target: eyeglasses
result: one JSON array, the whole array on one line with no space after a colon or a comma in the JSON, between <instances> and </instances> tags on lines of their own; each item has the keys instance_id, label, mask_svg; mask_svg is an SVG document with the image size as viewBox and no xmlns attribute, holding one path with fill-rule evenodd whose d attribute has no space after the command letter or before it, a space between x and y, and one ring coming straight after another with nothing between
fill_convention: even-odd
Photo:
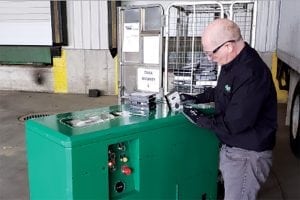
<instances>
[{"instance_id":1,"label":"eyeglasses","mask_svg":"<svg viewBox=\"0 0 300 200\"><path fill-rule=\"evenodd\" d=\"M209 51L205 51L205 54L209 56L210 57L214 54L218 52L218 50L226 44L226 43L231 42L236 42L236 40L229 40L227 41L226 41L214 49L215 50Z\"/></svg>"}]
</instances>

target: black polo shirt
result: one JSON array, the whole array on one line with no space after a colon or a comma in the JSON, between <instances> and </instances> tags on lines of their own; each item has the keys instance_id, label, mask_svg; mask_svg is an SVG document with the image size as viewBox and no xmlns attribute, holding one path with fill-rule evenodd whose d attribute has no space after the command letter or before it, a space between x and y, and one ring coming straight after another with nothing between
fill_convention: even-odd
<instances>
[{"instance_id":1,"label":"black polo shirt","mask_svg":"<svg viewBox=\"0 0 300 200\"><path fill-rule=\"evenodd\" d=\"M251 150L259 151L270 150L275 146L275 137L277 126L277 97L271 73L269 69L255 50L246 43L246 45L237 57L229 63L222 66L217 85L214 89L208 90L203 94L197 96L199 102L204 102L215 101L215 115L211 118L200 119L202 127L210 128L216 133L221 142L230 146Z\"/></svg>"}]
</instances>

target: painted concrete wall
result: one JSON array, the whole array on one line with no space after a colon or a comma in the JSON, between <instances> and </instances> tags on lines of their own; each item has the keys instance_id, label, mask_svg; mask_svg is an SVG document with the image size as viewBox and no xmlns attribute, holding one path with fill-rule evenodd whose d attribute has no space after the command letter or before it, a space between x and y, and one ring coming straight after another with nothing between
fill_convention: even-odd
<instances>
[{"instance_id":1,"label":"painted concrete wall","mask_svg":"<svg viewBox=\"0 0 300 200\"><path fill-rule=\"evenodd\" d=\"M68 90L69 93L88 93L88 89L98 89L104 92L104 94L115 94L114 87L115 89L115 81L114 77L115 70L114 65L114 61L108 50L66 50L66 57L68 77L67 77L69 89Z\"/></svg>"},{"instance_id":2,"label":"painted concrete wall","mask_svg":"<svg viewBox=\"0 0 300 200\"><path fill-rule=\"evenodd\" d=\"M66 66L67 76L65 77L67 81L67 93L88 94L89 89L98 89L102 91L104 95L115 95L115 72L114 61L108 50L74 50L68 49L65 50L66 56ZM64 91L55 91L54 67L48 68L48 67L18 66L19 65L12 66L0 65L0 78L1 82L0 86L0 90L13 90L26 91L51 92L65 93Z\"/></svg>"},{"instance_id":3,"label":"painted concrete wall","mask_svg":"<svg viewBox=\"0 0 300 200\"><path fill-rule=\"evenodd\" d=\"M49 92L53 92L53 87L52 68L38 68L30 66L13 66L1 65L0 68L0 78L1 82L0 86L0 90L7 90L28 91Z\"/></svg>"}]
</instances>

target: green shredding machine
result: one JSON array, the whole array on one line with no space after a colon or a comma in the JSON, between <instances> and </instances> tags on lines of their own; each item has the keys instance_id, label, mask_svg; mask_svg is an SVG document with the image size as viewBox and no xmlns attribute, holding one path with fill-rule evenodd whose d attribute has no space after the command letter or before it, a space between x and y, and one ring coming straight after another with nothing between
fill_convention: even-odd
<instances>
[{"instance_id":1,"label":"green shredding machine","mask_svg":"<svg viewBox=\"0 0 300 200\"><path fill-rule=\"evenodd\" d=\"M216 199L217 193L217 185L219 141L210 130L200 128L191 123L179 112L170 111L165 103L157 104L156 109L146 115L140 115L132 113L126 104L80 111L65 113L27 120L26 125L26 141L28 164L30 199L134 199L140 200L147 199L157 200L162 199L186 200L193 199Z\"/></svg>"}]
</instances>

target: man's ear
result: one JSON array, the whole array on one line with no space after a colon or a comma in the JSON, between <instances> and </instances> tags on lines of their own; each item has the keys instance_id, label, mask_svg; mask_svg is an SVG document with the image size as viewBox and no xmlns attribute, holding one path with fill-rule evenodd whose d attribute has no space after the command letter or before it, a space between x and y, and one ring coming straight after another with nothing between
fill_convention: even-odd
<instances>
[{"instance_id":1,"label":"man's ear","mask_svg":"<svg viewBox=\"0 0 300 200\"><path fill-rule=\"evenodd\" d=\"M228 52L231 53L233 52L233 46L230 42L226 47L227 47Z\"/></svg>"}]
</instances>

